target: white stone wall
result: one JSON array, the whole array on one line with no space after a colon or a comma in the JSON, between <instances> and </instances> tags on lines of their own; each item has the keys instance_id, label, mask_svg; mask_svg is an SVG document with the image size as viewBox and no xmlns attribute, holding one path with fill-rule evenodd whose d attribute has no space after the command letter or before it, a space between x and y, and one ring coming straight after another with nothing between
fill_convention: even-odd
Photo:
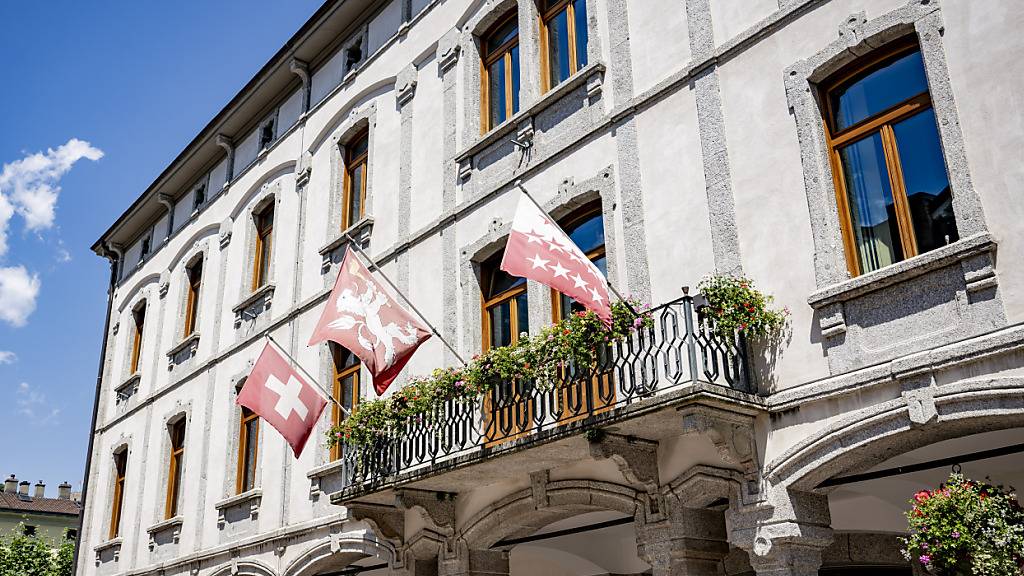
<instances>
[{"instance_id":1,"label":"white stone wall","mask_svg":"<svg viewBox=\"0 0 1024 576\"><path fill-rule=\"evenodd\" d=\"M794 404L784 417L757 419L760 452L767 463L860 410L901 398L902 383L851 369L849 378L871 390L851 394L824 351L819 316L807 299L828 284L819 280L802 145L784 77L787 69L827 49L852 13L872 22L911 5L905 0L831 0L793 14L799 0L651 2L592 0L592 64L606 67L549 102L539 94L537 70L524 67L523 117L532 117L534 146L528 159L503 142L524 130L521 124L500 138L481 138L466 124L478 108L478 63L468 31L487 18L495 2L413 0L408 28L401 35L403 0L380 3L347 30L337 52L311 71L311 108L303 114L301 90L288 94L274 110L277 139L266 152L257 150L260 117L245 134L232 135L236 154L230 183L225 159L191 181L208 180L207 204L193 216L190 190L178 198L168 241L166 217L138 229L138 239L152 233L152 254L139 268L139 241L125 248L121 281L115 286L80 558L81 574L150 573L217 575L233 562L287 576L289 566L336 535L360 539L367 526L344 519L345 511L312 489L307 472L326 463L325 422L297 461L274 429L261 427L258 484L262 491L254 517L219 522L216 504L233 495L237 425L233 386L250 368L267 330L313 374L326 374L327 347L304 346L337 270L338 253L320 250L340 236L332 194L339 190L338 143L364 124L370 129L369 251L466 356L479 351L478 282L462 264L512 217L518 195L510 185L518 179L543 203L586 181L608 179L610 244L616 286L659 304L714 271L742 271L792 311L792 336L774 360L763 388ZM1005 313L990 328L1012 325L1024 318L1024 270L1012 256L1024 250L1024 205L1018 198L1024 176L1017 154L1024 145L1022 66L1024 11L1013 1L932 0L944 24L942 44L968 164L951 170L967 171L984 210L984 222L998 243L998 304ZM150 548L148 529L163 520L168 420L181 412L188 418L180 535ZM251 296L252 210L268 200L275 203L271 304L253 317L233 310ZM197 348L185 358L167 356L181 342L185 267L199 251L205 255ZM690 437L667 440L658 456L664 481L699 464L721 463L710 442ZM130 451L121 543L106 543L112 485L112 453L123 445ZM127 383L134 308L144 298L148 304L138 389L120 402L114 390ZM471 516L499 498L530 486L524 475L480 490L459 502L459 517ZM437 341L429 341L411 362L406 375L426 373L452 359ZM573 468L568 475L625 482L608 460ZM400 106L395 81L411 63L417 80L411 100ZM551 315L545 290L530 292L532 329ZM363 62L346 77L342 50L354 38L362 38ZM443 47L453 39L462 50L454 69L444 70ZM929 349L927 327L921 327L919 347ZM411 130L411 148L403 148L402 130ZM712 28L701 28L695 14L711 19ZM308 164L310 172L304 184L297 173ZM233 561L228 546L242 546ZM522 554L521 567L535 561Z\"/></svg>"}]
</instances>

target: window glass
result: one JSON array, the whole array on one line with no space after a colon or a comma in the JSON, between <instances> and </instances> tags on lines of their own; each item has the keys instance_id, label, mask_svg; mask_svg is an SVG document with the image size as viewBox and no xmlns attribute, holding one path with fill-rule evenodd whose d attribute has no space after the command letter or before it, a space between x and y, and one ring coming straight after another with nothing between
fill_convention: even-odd
<instances>
[{"instance_id":1,"label":"window glass","mask_svg":"<svg viewBox=\"0 0 1024 576\"><path fill-rule=\"evenodd\" d=\"M846 184L853 232L862 270L869 271L903 260L899 229L895 214L895 207L880 134L876 133L871 136L842 148L839 152Z\"/></svg>"},{"instance_id":2,"label":"window glass","mask_svg":"<svg viewBox=\"0 0 1024 576\"><path fill-rule=\"evenodd\" d=\"M508 346L513 342L512 338L511 301L505 301L500 303L492 305L488 311L491 329L490 340L491 347L497 347Z\"/></svg>"},{"instance_id":3,"label":"window glass","mask_svg":"<svg viewBox=\"0 0 1024 576\"><path fill-rule=\"evenodd\" d=\"M512 48L510 52L511 84L511 111L513 115L518 112L520 108L519 104L520 84L520 68L519 49L518 45Z\"/></svg>"},{"instance_id":4,"label":"window glass","mask_svg":"<svg viewBox=\"0 0 1024 576\"><path fill-rule=\"evenodd\" d=\"M945 245L959 239L952 207L952 196L933 109L930 108L893 125L908 203L919 252L925 252Z\"/></svg>"},{"instance_id":5,"label":"window glass","mask_svg":"<svg viewBox=\"0 0 1024 576\"><path fill-rule=\"evenodd\" d=\"M927 92L928 88L920 52L916 50L911 53L899 56L877 68L871 70L855 77L831 92L830 98L834 121L834 130L840 131L917 95Z\"/></svg>"},{"instance_id":6,"label":"window glass","mask_svg":"<svg viewBox=\"0 0 1024 576\"><path fill-rule=\"evenodd\" d=\"M496 126L502 123L506 118L507 105L505 84L506 80L505 75L505 63L504 59L500 59L490 64L488 72L488 89L490 113L490 127Z\"/></svg>"},{"instance_id":7,"label":"window glass","mask_svg":"<svg viewBox=\"0 0 1024 576\"><path fill-rule=\"evenodd\" d=\"M572 74L570 55L568 11L563 10L556 15L547 22L548 45L548 59L551 84L555 85L567 79Z\"/></svg>"},{"instance_id":8,"label":"window glass","mask_svg":"<svg viewBox=\"0 0 1024 576\"><path fill-rule=\"evenodd\" d=\"M506 272L498 268L500 264L500 259L493 260L488 263L490 280L489 286L486 295L488 299L493 298L506 291L526 283L526 279L521 277L512 276Z\"/></svg>"},{"instance_id":9,"label":"window glass","mask_svg":"<svg viewBox=\"0 0 1024 576\"><path fill-rule=\"evenodd\" d=\"M573 3L574 7L576 48L575 51L577 63L577 70L587 65L588 61L587 57L588 43L588 30L586 4L586 0L575 0Z\"/></svg>"},{"instance_id":10,"label":"window glass","mask_svg":"<svg viewBox=\"0 0 1024 576\"><path fill-rule=\"evenodd\" d=\"M488 38L487 43L487 52L492 53L517 37L518 33L518 22L515 15L509 18L498 28L493 31Z\"/></svg>"}]
</instances>

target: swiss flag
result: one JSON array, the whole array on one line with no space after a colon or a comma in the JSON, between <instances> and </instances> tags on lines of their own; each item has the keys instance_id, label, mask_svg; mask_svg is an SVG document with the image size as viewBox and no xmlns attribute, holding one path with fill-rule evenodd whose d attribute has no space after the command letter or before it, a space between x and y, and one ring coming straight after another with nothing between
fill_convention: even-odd
<instances>
[{"instance_id":1,"label":"swiss flag","mask_svg":"<svg viewBox=\"0 0 1024 576\"><path fill-rule=\"evenodd\" d=\"M235 403L250 409L278 430L292 448L295 456L299 456L327 403L326 399L296 371L292 367L290 363L271 343L267 342L237 398Z\"/></svg>"},{"instance_id":2,"label":"swiss flag","mask_svg":"<svg viewBox=\"0 0 1024 576\"><path fill-rule=\"evenodd\" d=\"M374 386L378 395L383 394L421 344L431 336L427 328L390 296L355 255L348 249L342 264L337 280L314 332L309 341L309 346L327 340L338 343L359 357L373 376Z\"/></svg>"},{"instance_id":3,"label":"swiss flag","mask_svg":"<svg viewBox=\"0 0 1024 576\"><path fill-rule=\"evenodd\" d=\"M611 310L606 278L566 234L529 198L524 193L519 200L500 268L512 275L536 280L572 298L588 309L593 311L607 324L611 324Z\"/></svg>"}]
</instances>

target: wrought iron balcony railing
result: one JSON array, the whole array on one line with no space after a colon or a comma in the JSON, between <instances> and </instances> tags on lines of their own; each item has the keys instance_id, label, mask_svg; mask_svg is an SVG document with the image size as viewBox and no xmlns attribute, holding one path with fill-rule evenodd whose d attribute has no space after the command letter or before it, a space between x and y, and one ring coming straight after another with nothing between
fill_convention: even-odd
<instances>
[{"instance_id":1,"label":"wrought iron balcony railing","mask_svg":"<svg viewBox=\"0 0 1024 576\"><path fill-rule=\"evenodd\" d=\"M701 297L686 296L650 310L654 325L640 329L600 351L593 366L563 366L554 385L539 386L529 381L501 382L482 398L474 400L451 400L433 414L408 420L398 429L383 431L374 443L342 447L341 467L343 494L355 496L399 479L477 452L497 451L510 444L540 442L569 425L582 426L608 418L615 409L642 402L693 383L702 382L752 393L743 335L739 332L730 343L715 335L713 321L702 314Z\"/></svg>"}]
</instances>

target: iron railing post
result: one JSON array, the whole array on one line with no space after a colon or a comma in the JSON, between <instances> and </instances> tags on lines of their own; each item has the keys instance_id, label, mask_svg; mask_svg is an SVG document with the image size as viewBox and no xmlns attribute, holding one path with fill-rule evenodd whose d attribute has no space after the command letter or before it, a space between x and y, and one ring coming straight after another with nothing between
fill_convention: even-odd
<instances>
[{"instance_id":1,"label":"iron railing post","mask_svg":"<svg viewBox=\"0 0 1024 576\"><path fill-rule=\"evenodd\" d=\"M688 286L683 288L684 296L682 302L686 335L686 345L688 356L691 382L696 383L698 380L697 357L695 330L695 325L693 317L693 299L689 294Z\"/></svg>"}]
</instances>

